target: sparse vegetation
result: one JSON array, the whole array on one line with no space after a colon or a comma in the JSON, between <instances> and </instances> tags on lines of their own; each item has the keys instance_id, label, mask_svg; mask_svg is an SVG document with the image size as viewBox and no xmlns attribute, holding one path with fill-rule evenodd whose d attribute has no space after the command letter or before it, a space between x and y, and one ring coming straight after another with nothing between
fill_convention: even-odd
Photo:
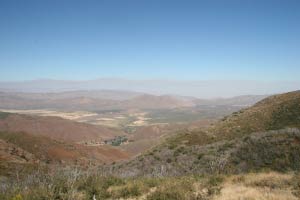
<instances>
[{"instance_id":1,"label":"sparse vegetation","mask_svg":"<svg viewBox=\"0 0 300 200\"><path fill-rule=\"evenodd\" d=\"M78 200L91 199L94 197L97 199L125 199L137 197L151 200L168 199L172 200L181 199L197 199L203 196L211 197L218 194L216 188L219 188L223 180L216 177L195 177L191 176L162 178L148 178L144 177L123 179L109 176L102 176L96 173L95 174L91 174L73 169L65 169L51 174L45 173L35 173L26 177L23 179L18 181L14 180L7 180L7 182L2 183L0 198L4 200L10 200L14 198L27 200L36 199L69 199ZM204 194L200 191L204 189L208 191Z\"/></svg>"},{"instance_id":2,"label":"sparse vegetation","mask_svg":"<svg viewBox=\"0 0 300 200\"><path fill-rule=\"evenodd\" d=\"M129 139L125 136L117 136L114 138L109 140L105 140L105 144L108 144L114 146L119 146L123 143L127 142L128 140Z\"/></svg>"},{"instance_id":3,"label":"sparse vegetation","mask_svg":"<svg viewBox=\"0 0 300 200\"><path fill-rule=\"evenodd\" d=\"M247 199L276 200L297 200L299 196L299 175L294 173L283 173L273 172L253 173L238 175L217 175L169 177L157 178L119 178L108 176L102 176L97 173L93 174L72 169L64 170L49 174L45 173L41 174L36 173L18 181L14 180L1 181L0 195L0 199L7 200L25 200L58 199L82 200L91 199L136 199L159 200L196 200L200 199L209 200L232 200Z\"/></svg>"}]
</instances>

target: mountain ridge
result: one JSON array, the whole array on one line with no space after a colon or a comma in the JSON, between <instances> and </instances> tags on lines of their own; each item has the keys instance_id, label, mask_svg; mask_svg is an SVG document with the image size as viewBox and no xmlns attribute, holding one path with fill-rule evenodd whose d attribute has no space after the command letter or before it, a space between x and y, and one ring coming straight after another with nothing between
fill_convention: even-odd
<instances>
[{"instance_id":1,"label":"mountain ridge","mask_svg":"<svg viewBox=\"0 0 300 200\"><path fill-rule=\"evenodd\" d=\"M282 93L299 89L299 81L258 81L218 80L196 81L170 80L137 80L115 79L96 79L98 80L77 81L39 80L20 82L0 82L0 90L5 91L41 92L58 92L74 90L97 90L101 89L112 90L132 90L137 92L148 93L156 95L173 94L183 96L194 96L200 98L206 98L229 97L252 94L265 95L266 93L271 94Z\"/></svg>"}]
</instances>

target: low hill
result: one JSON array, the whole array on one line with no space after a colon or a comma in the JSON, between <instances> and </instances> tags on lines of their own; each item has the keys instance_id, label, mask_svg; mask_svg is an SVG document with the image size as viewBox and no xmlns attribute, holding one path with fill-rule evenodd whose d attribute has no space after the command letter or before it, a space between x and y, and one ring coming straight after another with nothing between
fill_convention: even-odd
<instances>
[{"instance_id":1,"label":"low hill","mask_svg":"<svg viewBox=\"0 0 300 200\"><path fill-rule=\"evenodd\" d=\"M0 177L9 177L18 176L21 174L29 174L38 167L39 160L35 157L35 155L21 148L14 144L2 139L0 139Z\"/></svg>"},{"instance_id":2,"label":"low hill","mask_svg":"<svg viewBox=\"0 0 300 200\"><path fill-rule=\"evenodd\" d=\"M189 107L197 105L193 102L193 100L192 99L188 99L180 98L174 96L166 95L158 96L145 94L126 101L121 102L122 106L123 107L128 108L149 109L167 109L185 107Z\"/></svg>"},{"instance_id":3,"label":"low hill","mask_svg":"<svg viewBox=\"0 0 300 200\"><path fill-rule=\"evenodd\" d=\"M114 138L116 136L123 135L125 134L121 131L109 128L82 123L76 122L70 120L64 119L57 117L52 117L32 116L19 114L3 113L3 111L0 115L0 131L17 132L26 132L35 135L40 136L44 136L49 137L53 139L66 141L69 142L78 142L94 140L102 141L102 140Z\"/></svg>"},{"instance_id":4,"label":"low hill","mask_svg":"<svg viewBox=\"0 0 300 200\"><path fill-rule=\"evenodd\" d=\"M300 170L300 147L299 143L300 139L300 92L291 92L285 94L269 97L259 102L253 106L235 113L218 122L211 127L199 130L187 131L183 131L175 136L171 137L161 144L144 154L126 163L121 164L115 171L122 176L127 176L148 175L153 176L180 175L198 173L233 173L246 172L254 170L268 169L277 170Z\"/></svg>"},{"instance_id":5,"label":"low hill","mask_svg":"<svg viewBox=\"0 0 300 200\"><path fill-rule=\"evenodd\" d=\"M106 145L100 145L88 146L80 144L88 141L95 141L99 142L104 140L113 138L124 133L116 130L72 121L56 117L49 117L33 116L0 112L0 163L0 175L10 176L11 174L15 173L14 169L23 169L27 172L41 166L48 167L54 165L79 165L83 167L90 165L96 165L105 163L109 163L130 158L129 154L122 150Z\"/></svg>"},{"instance_id":6,"label":"low hill","mask_svg":"<svg viewBox=\"0 0 300 200\"><path fill-rule=\"evenodd\" d=\"M24 166L19 169L30 167L32 168L41 167L50 167L54 165L67 166L71 166L75 165L83 167L102 164L105 163L110 163L121 160L128 159L129 155L125 152L107 145L91 147L89 147L69 142L55 140L41 135L34 135L22 132L8 132L0 131L0 175L9 175L9 173L13 173L16 166Z\"/></svg>"}]
</instances>

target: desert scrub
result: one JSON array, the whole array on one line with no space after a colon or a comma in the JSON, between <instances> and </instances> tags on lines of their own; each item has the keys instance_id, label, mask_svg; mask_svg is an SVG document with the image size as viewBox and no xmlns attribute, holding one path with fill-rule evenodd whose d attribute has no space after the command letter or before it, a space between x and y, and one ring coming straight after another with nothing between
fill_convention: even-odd
<instances>
[{"instance_id":1,"label":"desert scrub","mask_svg":"<svg viewBox=\"0 0 300 200\"><path fill-rule=\"evenodd\" d=\"M149 188L142 183L138 181L130 181L132 182L128 182L124 185L118 186L113 186L107 189L113 199L126 198L133 197L137 197L148 191Z\"/></svg>"},{"instance_id":2,"label":"desert scrub","mask_svg":"<svg viewBox=\"0 0 300 200\"><path fill-rule=\"evenodd\" d=\"M218 175L212 175L208 177L207 185L208 184L210 186L219 186L222 182L223 184L224 178L224 176Z\"/></svg>"},{"instance_id":3,"label":"desert scrub","mask_svg":"<svg viewBox=\"0 0 300 200\"><path fill-rule=\"evenodd\" d=\"M296 174L295 174L292 180L293 192L293 193L296 197L300 198L300 173Z\"/></svg>"},{"instance_id":4,"label":"desert scrub","mask_svg":"<svg viewBox=\"0 0 300 200\"><path fill-rule=\"evenodd\" d=\"M109 192L110 196L113 199L126 198L135 198L148 193L149 192L151 188L155 188L159 186L163 182L164 178L153 178L137 177L139 178L134 178L124 179L124 184L122 185L109 187L107 191Z\"/></svg>"},{"instance_id":5,"label":"desert scrub","mask_svg":"<svg viewBox=\"0 0 300 200\"><path fill-rule=\"evenodd\" d=\"M291 174L286 174L280 173L270 172L268 173L254 174L250 174L248 175L246 180L244 180L244 183L246 186L263 188L278 189L286 189L291 187L292 185L293 180L292 179L293 175Z\"/></svg>"},{"instance_id":6,"label":"desert scrub","mask_svg":"<svg viewBox=\"0 0 300 200\"><path fill-rule=\"evenodd\" d=\"M141 178L140 181L147 186L151 188L156 187L162 183L163 179L164 178Z\"/></svg>"},{"instance_id":7,"label":"desert scrub","mask_svg":"<svg viewBox=\"0 0 300 200\"><path fill-rule=\"evenodd\" d=\"M90 176L85 179L81 180L79 184L78 185L78 190L83 192L86 196L88 199L92 199L94 195L100 199L105 199L111 197L111 193L107 189L113 186L118 186L123 185L125 184L124 180L119 178L113 177L112 177Z\"/></svg>"},{"instance_id":8,"label":"desert scrub","mask_svg":"<svg viewBox=\"0 0 300 200\"><path fill-rule=\"evenodd\" d=\"M185 147L183 146L181 146L175 150L173 154L174 157L176 157L180 155L181 154L185 154L186 152Z\"/></svg>"},{"instance_id":9,"label":"desert scrub","mask_svg":"<svg viewBox=\"0 0 300 200\"><path fill-rule=\"evenodd\" d=\"M190 177L185 177L181 178L168 178L163 180L163 181L155 191L147 196L147 200L184 200L182 199L190 200L195 199L194 188L193 184L195 181L195 179Z\"/></svg>"},{"instance_id":10,"label":"desert scrub","mask_svg":"<svg viewBox=\"0 0 300 200\"><path fill-rule=\"evenodd\" d=\"M16 196L11 199L13 200L23 200L22 196L19 194L16 195Z\"/></svg>"}]
</instances>

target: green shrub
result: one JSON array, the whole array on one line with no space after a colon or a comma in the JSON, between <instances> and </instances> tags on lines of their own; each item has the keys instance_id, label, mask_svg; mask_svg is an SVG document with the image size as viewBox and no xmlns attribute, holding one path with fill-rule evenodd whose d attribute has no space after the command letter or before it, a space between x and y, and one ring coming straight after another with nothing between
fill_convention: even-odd
<instances>
[{"instance_id":1,"label":"green shrub","mask_svg":"<svg viewBox=\"0 0 300 200\"><path fill-rule=\"evenodd\" d=\"M300 198L300 174L296 174L293 178L292 181L293 185L292 183L293 187L293 193L296 197Z\"/></svg>"},{"instance_id":2,"label":"green shrub","mask_svg":"<svg viewBox=\"0 0 300 200\"><path fill-rule=\"evenodd\" d=\"M89 198L87 199L92 199L94 195L100 199L103 199L108 198L112 195L107 191L110 186L117 186L125 184L124 180L114 177L104 177L92 176L87 177L82 183L78 185L78 190L81 191L85 192L86 196Z\"/></svg>"},{"instance_id":3,"label":"green shrub","mask_svg":"<svg viewBox=\"0 0 300 200\"><path fill-rule=\"evenodd\" d=\"M203 156L203 154L199 154L197 157L198 161L199 159L200 161Z\"/></svg>"},{"instance_id":4,"label":"green shrub","mask_svg":"<svg viewBox=\"0 0 300 200\"><path fill-rule=\"evenodd\" d=\"M155 159L159 161L160 159L161 158L155 155L154 158Z\"/></svg>"},{"instance_id":5,"label":"green shrub","mask_svg":"<svg viewBox=\"0 0 300 200\"><path fill-rule=\"evenodd\" d=\"M16 196L11 199L13 200L23 200L22 196L19 194L16 195Z\"/></svg>"},{"instance_id":6,"label":"green shrub","mask_svg":"<svg viewBox=\"0 0 300 200\"><path fill-rule=\"evenodd\" d=\"M141 195L143 191L141 187L143 187L142 186L135 183L131 184L130 184L123 186L119 187L119 188L112 191L111 194L111 195L113 199L122 198L136 197Z\"/></svg>"},{"instance_id":7,"label":"green shrub","mask_svg":"<svg viewBox=\"0 0 300 200\"><path fill-rule=\"evenodd\" d=\"M147 200L181 200L185 199L185 195L182 193L178 191L167 190L163 191L159 190L161 191L157 191L151 194L147 197Z\"/></svg>"},{"instance_id":8,"label":"green shrub","mask_svg":"<svg viewBox=\"0 0 300 200\"><path fill-rule=\"evenodd\" d=\"M147 200L181 200L185 199L189 200L196 199L196 198L193 192L194 189L193 184L195 180L190 178L182 177L184 178L174 178L168 179L161 183L157 190L150 194L147 198Z\"/></svg>"},{"instance_id":9,"label":"green shrub","mask_svg":"<svg viewBox=\"0 0 300 200\"><path fill-rule=\"evenodd\" d=\"M218 186L224 181L224 177L222 176L217 175L213 175L208 178L208 182L207 182L209 186Z\"/></svg>"}]
</instances>

